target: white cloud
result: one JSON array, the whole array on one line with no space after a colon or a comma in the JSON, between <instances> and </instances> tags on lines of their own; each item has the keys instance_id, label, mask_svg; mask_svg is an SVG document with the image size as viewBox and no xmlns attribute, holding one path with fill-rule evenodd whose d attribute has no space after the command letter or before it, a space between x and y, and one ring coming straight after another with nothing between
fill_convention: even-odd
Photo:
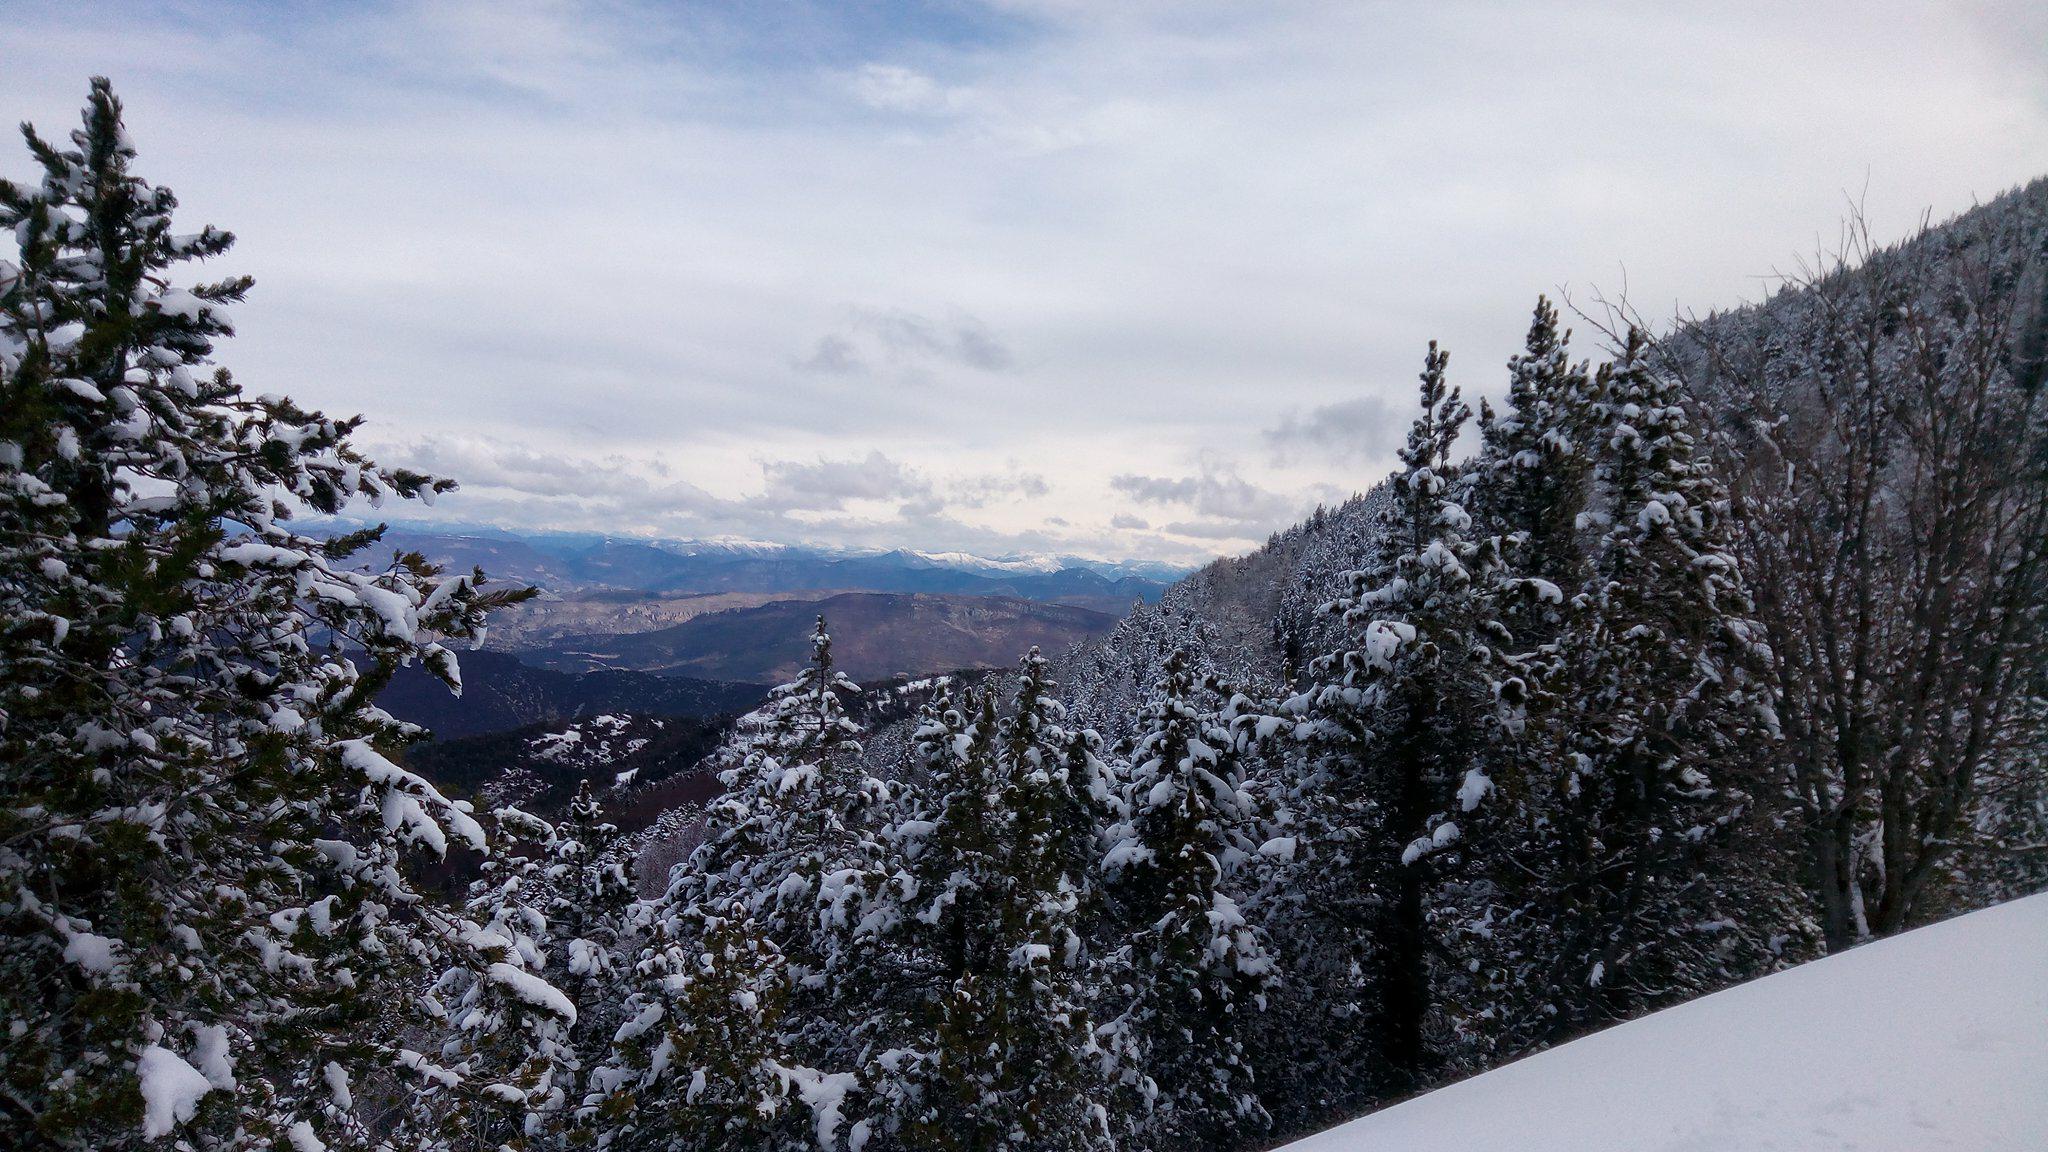
<instances>
[{"instance_id":1,"label":"white cloud","mask_svg":"<svg viewBox=\"0 0 2048 1152\"><path fill-rule=\"evenodd\" d=\"M962 111L972 100L972 92L966 89L945 87L923 73L901 66L867 62L855 72L851 81L854 92L862 102L874 108L888 111L927 114L940 114Z\"/></svg>"},{"instance_id":2,"label":"white cloud","mask_svg":"<svg viewBox=\"0 0 2048 1152\"><path fill-rule=\"evenodd\" d=\"M1234 466L1205 457L1196 475L1177 477L1158 477L1124 473L1111 478L1111 487L1141 504L1187 507L1205 519L1197 530L1191 530L1191 522L1168 526L1168 531L1184 535L1240 539L1276 528L1298 511L1296 499L1262 488L1242 478Z\"/></svg>"},{"instance_id":3,"label":"white cloud","mask_svg":"<svg viewBox=\"0 0 2048 1152\"><path fill-rule=\"evenodd\" d=\"M472 436L427 436L411 439L371 439L367 444L378 461L457 478L461 487L432 507L393 505L360 514L390 516L409 523L499 524L537 530L592 530L678 539L719 536L857 546L919 546L1000 554L1021 550L1066 552L1108 557L1125 554L1119 533L1078 529L1043 506L1054 488L1044 476L1009 463L999 470L930 475L876 450L861 456L736 461L731 470L738 483L719 493L678 478L671 460L660 454L563 455L514 441ZM1151 551L1178 560L1199 560L1205 552L1185 542L1157 541Z\"/></svg>"},{"instance_id":4,"label":"white cloud","mask_svg":"<svg viewBox=\"0 0 2048 1152\"><path fill-rule=\"evenodd\" d=\"M1401 441L1409 420L1384 399L1370 395L1314 408L1306 414L1289 413L1275 425L1260 432L1276 463L1287 464L1306 460L1360 463L1386 460Z\"/></svg>"},{"instance_id":5,"label":"white cloud","mask_svg":"<svg viewBox=\"0 0 2048 1152\"><path fill-rule=\"evenodd\" d=\"M795 362L805 371L835 374L864 374L880 364L895 367L901 379L913 382L928 382L936 371L963 368L984 372L1002 372L1014 366L1017 358L1010 346L977 317L957 312L942 321L903 309L852 308L843 329L820 336L810 346L810 351Z\"/></svg>"},{"instance_id":6,"label":"white cloud","mask_svg":"<svg viewBox=\"0 0 2048 1152\"><path fill-rule=\"evenodd\" d=\"M928 498L933 494L930 482L899 462L873 450L865 458L808 462L770 461L762 465L767 488L754 502L762 507L781 511L800 510L843 510L849 501L907 501Z\"/></svg>"}]
</instances>

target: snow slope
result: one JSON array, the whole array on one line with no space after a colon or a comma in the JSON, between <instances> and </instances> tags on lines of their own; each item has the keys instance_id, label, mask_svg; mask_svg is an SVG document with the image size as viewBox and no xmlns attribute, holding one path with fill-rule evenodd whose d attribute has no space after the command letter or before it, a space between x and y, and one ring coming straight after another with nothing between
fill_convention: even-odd
<instances>
[{"instance_id":1,"label":"snow slope","mask_svg":"<svg viewBox=\"0 0 2048 1152\"><path fill-rule=\"evenodd\" d=\"M1487 1152L1812 1152L1855 1149L1859 1152L2048 1150L2048 893L1981 911L1793 969L1607 1030L1289 1145L1286 1152Z\"/></svg>"}]
</instances>

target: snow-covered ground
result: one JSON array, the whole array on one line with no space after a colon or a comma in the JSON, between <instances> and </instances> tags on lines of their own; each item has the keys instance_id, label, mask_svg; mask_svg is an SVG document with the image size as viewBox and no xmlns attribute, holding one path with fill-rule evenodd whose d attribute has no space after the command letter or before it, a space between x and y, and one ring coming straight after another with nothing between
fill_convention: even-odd
<instances>
[{"instance_id":1,"label":"snow-covered ground","mask_svg":"<svg viewBox=\"0 0 2048 1152\"><path fill-rule=\"evenodd\" d=\"M1290 1145L1286 1152L1611 1152L1934 1152L2038 1152L2048 1148L2048 895L2040 895L1959 918L1787 971L1596 1034Z\"/></svg>"}]
</instances>

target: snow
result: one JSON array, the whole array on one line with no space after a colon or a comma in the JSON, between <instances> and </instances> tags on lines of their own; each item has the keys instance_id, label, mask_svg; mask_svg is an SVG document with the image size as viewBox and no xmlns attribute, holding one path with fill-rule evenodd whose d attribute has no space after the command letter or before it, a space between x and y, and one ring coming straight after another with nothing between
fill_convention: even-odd
<instances>
[{"instance_id":1,"label":"snow","mask_svg":"<svg viewBox=\"0 0 2048 1152\"><path fill-rule=\"evenodd\" d=\"M823 1148L834 1147L846 1095L856 1086L856 1077L850 1073L825 1074L804 1067L787 1067L770 1062L768 1067L796 1089L800 1097L813 1113L818 1144Z\"/></svg>"},{"instance_id":2,"label":"snow","mask_svg":"<svg viewBox=\"0 0 2048 1152\"><path fill-rule=\"evenodd\" d=\"M212 1088L231 1091L237 1087L226 1027L221 1025L194 1025L194 1041L193 1058L198 1069Z\"/></svg>"},{"instance_id":3,"label":"snow","mask_svg":"<svg viewBox=\"0 0 2048 1152\"><path fill-rule=\"evenodd\" d=\"M153 1139L170 1133L177 1125L190 1120L196 1112L198 1102L212 1087L206 1077L175 1053L157 1044L150 1044L143 1049L137 1061L139 1085L144 1102L143 1130L145 1139Z\"/></svg>"},{"instance_id":4,"label":"snow","mask_svg":"<svg viewBox=\"0 0 2048 1152\"><path fill-rule=\"evenodd\" d=\"M1490 778L1480 769L1475 767L1467 771L1457 795L1461 810L1467 812L1474 810L1494 786Z\"/></svg>"},{"instance_id":5,"label":"snow","mask_svg":"<svg viewBox=\"0 0 2048 1152\"><path fill-rule=\"evenodd\" d=\"M88 974L102 975L112 972L116 962L114 941L108 937L87 932L74 932L68 939L62 952L63 958L77 965Z\"/></svg>"},{"instance_id":6,"label":"snow","mask_svg":"<svg viewBox=\"0 0 2048 1152\"><path fill-rule=\"evenodd\" d=\"M1686 1152L1737 1148L1757 1152L1934 1152L2015 1152L2048 1146L2048 897L2038 895L1871 944L1613 1028L1286 1146L1289 1152L1377 1152L1429 1148L1482 1152Z\"/></svg>"},{"instance_id":7,"label":"snow","mask_svg":"<svg viewBox=\"0 0 2048 1152\"><path fill-rule=\"evenodd\" d=\"M385 789L382 805L382 815L387 830L405 829L405 835L413 841L426 843L437 854L445 854L446 838L439 823L420 802L421 797L432 803L455 832L474 850L483 850L485 839L481 826L465 812L453 805L424 779L396 765L380 754L364 739L341 741L337 746L344 764Z\"/></svg>"},{"instance_id":8,"label":"snow","mask_svg":"<svg viewBox=\"0 0 2048 1152\"><path fill-rule=\"evenodd\" d=\"M505 988L521 1001L549 1012L572 1024L577 1020L576 1007L565 995L545 980L508 963L498 962L490 965L486 972L493 982Z\"/></svg>"},{"instance_id":9,"label":"snow","mask_svg":"<svg viewBox=\"0 0 2048 1152\"><path fill-rule=\"evenodd\" d=\"M1258 850L1259 854L1285 863L1294 862L1298 849L1298 838L1292 836L1272 838L1263 843Z\"/></svg>"},{"instance_id":10,"label":"snow","mask_svg":"<svg viewBox=\"0 0 2048 1152\"><path fill-rule=\"evenodd\" d=\"M967 571L1019 573L1056 573L1066 566L1055 557L1035 554L1012 558L991 559L962 552L929 552L910 550L907 555L939 567Z\"/></svg>"},{"instance_id":11,"label":"snow","mask_svg":"<svg viewBox=\"0 0 2048 1152\"><path fill-rule=\"evenodd\" d=\"M348 1072L338 1063L330 1061L325 1066L323 1075L334 1106L344 1112L353 1108L352 1092Z\"/></svg>"}]
</instances>

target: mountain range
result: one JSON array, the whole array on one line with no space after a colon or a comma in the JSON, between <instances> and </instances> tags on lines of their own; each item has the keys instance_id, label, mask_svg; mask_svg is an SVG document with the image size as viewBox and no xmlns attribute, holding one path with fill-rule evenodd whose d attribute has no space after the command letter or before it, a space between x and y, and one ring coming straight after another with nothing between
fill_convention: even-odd
<instances>
[{"instance_id":1,"label":"mountain range","mask_svg":"<svg viewBox=\"0 0 2048 1152\"><path fill-rule=\"evenodd\" d=\"M697 615L677 625L647 631L571 636L545 648L522 650L520 658L541 667L576 673L623 669L726 681L782 682L793 678L811 656L810 634L820 615L831 624L837 667L856 679L910 676L968 668L1008 666L1032 646L1059 653L1109 632L1119 617L1087 608L1007 597L853 592L813 600L791 599Z\"/></svg>"},{"instance_id":2,"label":"mountain range","mask_svg":"<svg viewBox=\"0 0 2048 1152\"><path fill-rule=\"evenodd\" d=\"M934 553L911 550L861 551L734 541L665 541L563 534L524 535L492 529L428 530L402 526L387 533L386 546L418 552L456 569L480 566L495 579L534 585L558 597L599 590L686 594L851 591L992 596L1068 604L1121 614L1137 601L1152 602L1186 570L1148 561L1115 562L1046 555L987 558L959 552Z\"/></svg>"},{"instance_id":3,"label":"mountain range","mask_svg":"<svg viewBox=\"0 0 2048 1152\"><path fill-rule=\"evenodd\" d=\"M435 531L403 526L389 532L379 550L414 551L453 571L481 567L495 583L534 586L540 595L495 617L485 652L466 658L482 675L467 700L439 701L423 676L402 677L387 694L386 707L432 728L442 738L475 735L612 708L653 715L711 715L750 705L752 687L792 677L808 657L814 619L824 614L839 638L840 667L863 680L1007 666L1034 646L1056 654L1105 634L1135 606L1156 602L1181 570L1150 562L1113 562L1044 555L987 558L959 552L853 551L741 541L659 541L572 534L525 535L494 529ZM638 678L641 673L677 682L666 686Z\"/></svg>"}]
</instances>

